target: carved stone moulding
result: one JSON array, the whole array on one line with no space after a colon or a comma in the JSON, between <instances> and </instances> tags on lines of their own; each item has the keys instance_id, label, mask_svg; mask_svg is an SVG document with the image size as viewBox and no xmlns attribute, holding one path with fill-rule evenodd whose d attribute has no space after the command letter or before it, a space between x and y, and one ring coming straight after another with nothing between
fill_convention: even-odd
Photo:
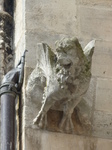
<instances>
[{"instance_id":1,"label":"carved stone moulding","mask_svg":"<svg viewBox=\"0 0 112 150\"><path fill-rule=\"evenodd\" d=\"M37 56L37 64L35 68L29 77L26 88L26 94L28 101L34 103L37 107L37 116L32 121L36 127L49 130L54 131L69 133L74 133L81 134L85 132L89 132L91 129L91 124L89 120L82 114L80 112L78 105L83 99L88 89L90 83L91 77L91 69L92 57L94 49L95 44L95 40L91 41L83 50L77 38L73 37L74 38L64 38L61 40L56 42L56 48L54 53L52 50L47 44L43 43L38 43Z\"/></svg>"},{"instance_id":2,"label":"carved stone moulding","mask_svg":"<svg viewBox=\"0 0 112 150\"><path fill-rule=\"evenodd\" d=\"M11 15L4 11L0 11L0 51L2 51L4 56L4 62L3 67L4 65L3 69L4 67L4 74L8 72L8 71L12 69L13 65L13 56L12 52L13 54L12 47L12 38L13 34L12 36L13 30L13 19Z\"/></svg>"}]
</instances>

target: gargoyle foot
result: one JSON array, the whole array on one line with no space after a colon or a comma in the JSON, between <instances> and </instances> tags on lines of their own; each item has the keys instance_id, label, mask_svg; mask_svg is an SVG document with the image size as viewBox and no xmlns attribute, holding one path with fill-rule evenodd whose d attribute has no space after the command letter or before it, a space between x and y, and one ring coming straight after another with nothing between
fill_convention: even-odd
<instances>
[{"instance_id":1,"label":"gargoyle foot","mask_svg":"<svg viewBox=\"0 0 112 150\"><path fill-rule=\"evenodd\" d=\"M59 126L61 132L62 131L66 131L67 133L72 132L73 134L74 130L74 126L72 120L71 115L64 115L61 122Z\"/></svg>"},{"instance_id":2,"label":"gargoyle foot","mask_svg":"<svg viewBox=\"0 0 112 150\"><path fill-rule=\"evenodd\" d=\"M38 124L36 125L40 128L42 128L46 129L47 125L47 114L39 114L39 116L38 114L34 120L33 119L33 124Z\"/></svg>"},{"instance_id":3,"label":"gargoyle foot","mask_svg":"<svg viewBox=\"0 0 112 150\"><path fill-rule=\"evenodd\" d=\"M78 117L80 121L80 122L84 128L85 128L89 131L90 129L91 131L92 125L89 119L85 116L79 112L78 113Z\"/></svg>"}]
</instances>

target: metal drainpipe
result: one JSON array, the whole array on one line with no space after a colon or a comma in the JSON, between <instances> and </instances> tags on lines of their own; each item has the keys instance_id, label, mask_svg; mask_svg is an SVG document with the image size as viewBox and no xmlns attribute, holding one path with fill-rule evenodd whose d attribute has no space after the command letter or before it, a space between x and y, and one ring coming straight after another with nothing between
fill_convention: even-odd
<instances>
[{"instance_id":1,"label":"metal drainpipe","mask_svg":"<svg viewBox=\"0 0 112 150\"><path fill-rule=\"evenodd\" d=\"M14 138L15 140L15 133L14 135L15 129L15 101L16 95L15 93L11 93L11 90L10 93L6 92L5 94L1 95L1 149L4 150L15 150L15 143ZM1 89L8 90L8 86L10 85L8 85L3 88Z\"/></svg>"},{"instance_id":2,"label":"metal drainpipe","mask_svg":"<svg viewBox=\"0 0 112 150\"><path fill-rule=\"evenodd\" d=\"M1 102L1 150L15 150L15 100L18 94L20 94L23 82L24 77L24 73L25 55L26 50L21 58L20 62L18 63L17 67L8 72L4 77L2 81L2 84L0 88Z\"/></svg>"}]
</instances>

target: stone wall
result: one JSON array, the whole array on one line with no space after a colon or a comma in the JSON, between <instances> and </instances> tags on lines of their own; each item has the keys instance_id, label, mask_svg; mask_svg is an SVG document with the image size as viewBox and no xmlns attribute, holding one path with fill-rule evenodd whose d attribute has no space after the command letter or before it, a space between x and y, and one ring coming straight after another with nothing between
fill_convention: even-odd
<instances>
[{"instance_id":1,"label":"stone wall","mask_svg":"<svg viewBox=\"0 0 112 150\"><path fill-rule=\"evenodd\" d=\"M24 49L28 49L29 51L27 54L26 63L25 82L23 90L23 138L22 140L23 150L46 150L44 149L53 150L69 150L73 149L82 150L111 150L112 144L112 84L112 73L111 69L112 59L112 11L112 1L110 0L105 1L105 0L60 0L26 0L25 2L22 0L16 0L15 9L15 36L14 40L15 42L14 46L16 51L16 63L19 58L21 53ZM83 47L92 39L96 39L96 43L95 50L93 58L92 67L92 78L89 90L87 96L87 101L91 106L91 111L90 116L92 124L92 129L88 136L82 135L84 136L47 132L49 131L41 131L32 128L32 122L37 113L36 112L36 106L33 102L28 103L25 97L25 86L27 82L27 79L33 68L35 68L36 62L36 53L37 43L42 42L48 43L53 49L55 41L60 39L63 37L71 37L73 36L78 37Z\"/></svg>"},{"instance_id":2,"label":"stone wall","mask_svg":"<svg viewBox=\"0 0 112 150\"><path fill-rule=\"evenodd\" d=\"M20 58L22 53L25 49L25 44L26 46L25 39L25 22L24 24L25 16L25 11L24 0L18 0L18 1L16 0L14 4L14 24L15 22L14 31L15 31L14 34L14 47L16 55L15 56L15 64L17 64Z\"/></svg>"},{"instance_id":3,"label":"stone wall","mask_svg":"<svg viewBox=\"0 0 112 150\"><path fill-rule=\"evenodd\" d=\"M14 1L14 36L13 45L15 52L15 61L14 65L16 66L18 63L25 49L26 42L25 41L25 7L24 0L18 0ZM17 99L16 112L17 128L17 148L18 150L22 148L21 147L22 143L21 144L22 136L21 138L22 132L22 124L21 119L22 121L22 117L21 113L22 115L23 105L23 99Z\"/></svg>"}]
</instances>

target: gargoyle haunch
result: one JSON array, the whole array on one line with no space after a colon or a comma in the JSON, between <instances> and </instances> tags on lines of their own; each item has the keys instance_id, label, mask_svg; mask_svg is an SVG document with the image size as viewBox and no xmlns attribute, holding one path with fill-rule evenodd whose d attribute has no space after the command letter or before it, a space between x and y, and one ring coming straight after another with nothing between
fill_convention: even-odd
<instances>
[{"instance_id":1,"label":"gargoyle haunch","mask_svg":"<svg viewBox=\"0 0 112 150\"><path fill-rule=\"evenodd\" d=\"M72 112L73 114L74 109L82 99L82 98L87 91L88 89L91 77L91 65L93 52L94 50L95 40L91 41L83 50L77 38L64 38L61 40L56 42L56 49L54 53L47 44L43 43L38 44L37 57L37 63L36 67L31 74L28 80L27 86L26 89L27 96L36 101L39 108L40 109L36 117L33 121L33 123L38 125L41 129L42 128L47 126L47 113L50 109L59 110L63 111L63 116L59 124L59 128L63 130L63 126L68 126L68 124L71 129L73 128L73 123L71 118Z\"/></svg>"}]
</instances>

